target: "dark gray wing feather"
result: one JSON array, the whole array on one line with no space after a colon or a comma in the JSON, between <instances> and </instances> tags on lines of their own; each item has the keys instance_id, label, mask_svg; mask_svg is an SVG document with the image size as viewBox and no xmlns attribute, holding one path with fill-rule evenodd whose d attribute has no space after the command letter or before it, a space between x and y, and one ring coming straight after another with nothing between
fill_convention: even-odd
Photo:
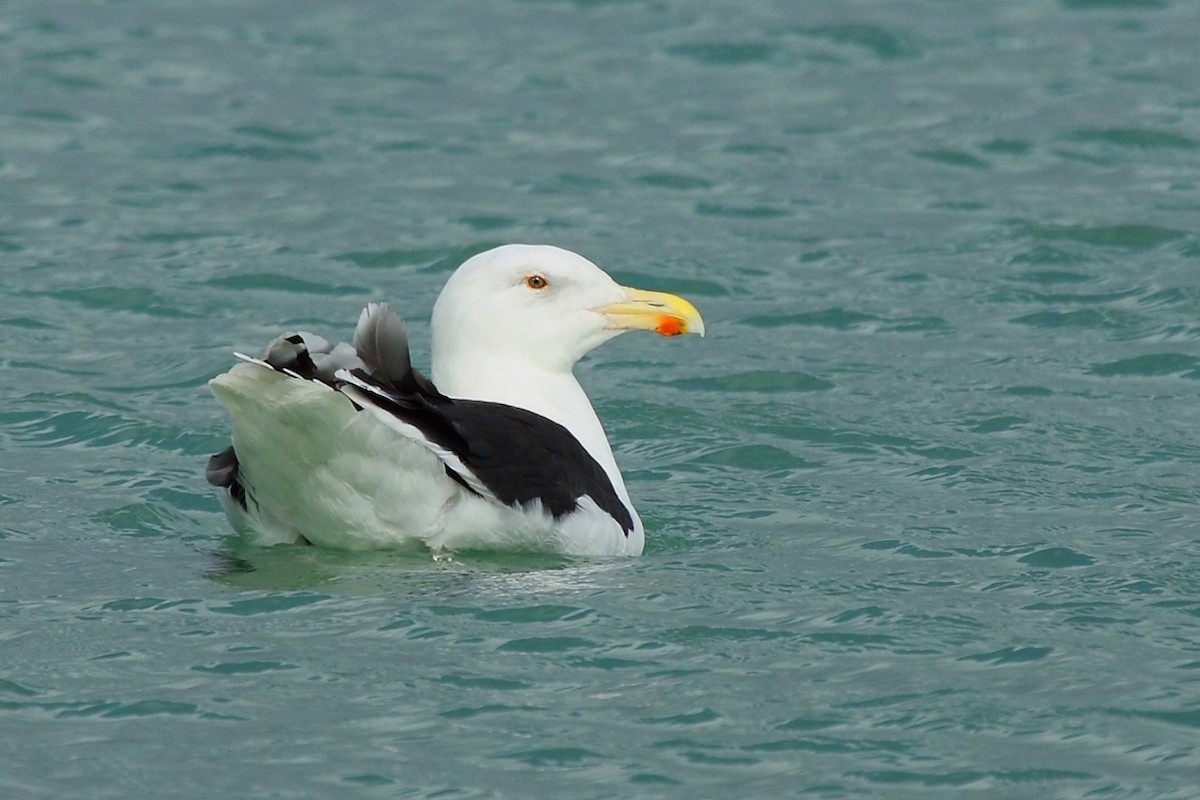
<instances>
[{"instance_id":1,"label":"dark gray wing feather","mask_svg":"<svg viewBox=\"0 0 1200 800\"><path fill-rule=\"evenodd\" d=\"M588 496L629 534L634 528L632 514L619 497L607 473L567 428L534 412L500 403L449 398L433 390L395 391L361 371L342 376L363 392L355 392L356 402L367 403L418 429L426 439L454 455L462 467L447 465L446 472L468 488L476 481L505 505L526 505L536 501L557 519L577 510L580 498ZM454 471L463 468L470 472L469 478Z\"/></svg>"},{"instance_id":2,"label":"dark gray wing feather","mask_svg":"<svg viewBox=\"0 0 1200 800\"><path fill-rule=\"evenodd\" d=\"M354 350L366 367L369 374L385 386L398 389L411 378L412 370L406 325L386 303L370 303L361 313L354 335Z\"/></svg>"}]
</instances>

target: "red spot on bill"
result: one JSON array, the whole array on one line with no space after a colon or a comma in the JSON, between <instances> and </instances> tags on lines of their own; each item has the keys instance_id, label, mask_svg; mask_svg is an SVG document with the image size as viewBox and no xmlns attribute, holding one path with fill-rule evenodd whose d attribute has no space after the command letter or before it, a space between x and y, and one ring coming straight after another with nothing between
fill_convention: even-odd
<instances>
[{"instance_id":1,"label":"red spot on bill","mask_svg":"<svg viewBox=\"0 0 1200 800\"><path fill-rule=\"evenodd\" d=\"M660 319L656 328L657 332L664 336L675 336L684 333L684 325L683 321L673 317L664 317Z\"/></svg>"}]
</instances>

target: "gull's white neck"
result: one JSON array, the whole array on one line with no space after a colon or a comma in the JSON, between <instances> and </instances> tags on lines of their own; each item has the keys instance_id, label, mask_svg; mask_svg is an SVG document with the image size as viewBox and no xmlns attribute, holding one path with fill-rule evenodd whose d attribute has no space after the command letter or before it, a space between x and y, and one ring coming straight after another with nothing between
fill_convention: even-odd
<instances>
[{"instance_id":1,"label":"gull's white neck","mask_svg":"<svg viewBox=\"0 0 1200 800\"><path fill-rule=\"evenodd\" d=\"M604 470L624 504L632 510L632 506L605 432L586 394L571 371L548 371L523 359L504 359L493 354L483 357L458 353L451 363L435 354L431 370L433 380L439 391L453 398L490 401L523 408L553 420L570 430Z\"/></svg>"}]
</instances>

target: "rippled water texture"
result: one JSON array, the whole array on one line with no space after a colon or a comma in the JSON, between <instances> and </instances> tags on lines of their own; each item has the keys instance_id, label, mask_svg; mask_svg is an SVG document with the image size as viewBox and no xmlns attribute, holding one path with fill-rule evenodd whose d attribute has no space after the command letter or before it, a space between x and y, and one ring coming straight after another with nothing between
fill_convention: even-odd
<instances>
[{"instance_id":1,"label":"rippled water texture","mask_svg":"<svg viewBox=\"0 0 1200 800\"><path fill-rule=\"evenodd\" d=\"M324 3L15 0L0 4L0 790L4 798L256 797L625 798L1194 798L1200 795L1200 83L1200 5L1187 0L751 1ZM646 555L623 561L337 553L303 548L253 549L232 536L202 475L206 456L226 444L226 419L204 386L238 348L254 350L288 327L347 337L363 302L386 298L406 314L423 364L430 306L446 275L467 254L506 241L552 242L584 253L626 282L688 295L706 314L706 340L624 336L580 365L649 529Z\"/></svg>"}]
</instances>

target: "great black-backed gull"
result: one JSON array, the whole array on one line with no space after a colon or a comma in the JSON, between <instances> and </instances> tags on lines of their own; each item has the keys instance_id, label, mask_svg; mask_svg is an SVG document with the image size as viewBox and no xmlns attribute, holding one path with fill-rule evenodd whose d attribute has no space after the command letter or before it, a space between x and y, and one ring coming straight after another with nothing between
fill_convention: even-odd
<instances>
[{"instance_id":1,"label":"great black-backed gull","mask_svg":"<svg viewBox=\"0 0 1200 800\"><path fill-rule=\"evenodd\" d=\"M234 526L263 544L308 543L347 550L423 546L435 551L516 550L588 555L640 555L644 544L644 527L630 500L601 423L571 369L584 353L628 330L651 330L666 335L705 332L695 306L675 295L623 287L584 257L552 246L505 245L471 257L447 280L432 313L432 382L412 368L405 325L386 304L368 304L358 321L353 344L332 345L305 331L278 337L260 359L237 354L242 361L210 382L211 389L233 419L232 447L210 459L208 481L222 488L222 501Z\"/></svg>"}]
</instances>

